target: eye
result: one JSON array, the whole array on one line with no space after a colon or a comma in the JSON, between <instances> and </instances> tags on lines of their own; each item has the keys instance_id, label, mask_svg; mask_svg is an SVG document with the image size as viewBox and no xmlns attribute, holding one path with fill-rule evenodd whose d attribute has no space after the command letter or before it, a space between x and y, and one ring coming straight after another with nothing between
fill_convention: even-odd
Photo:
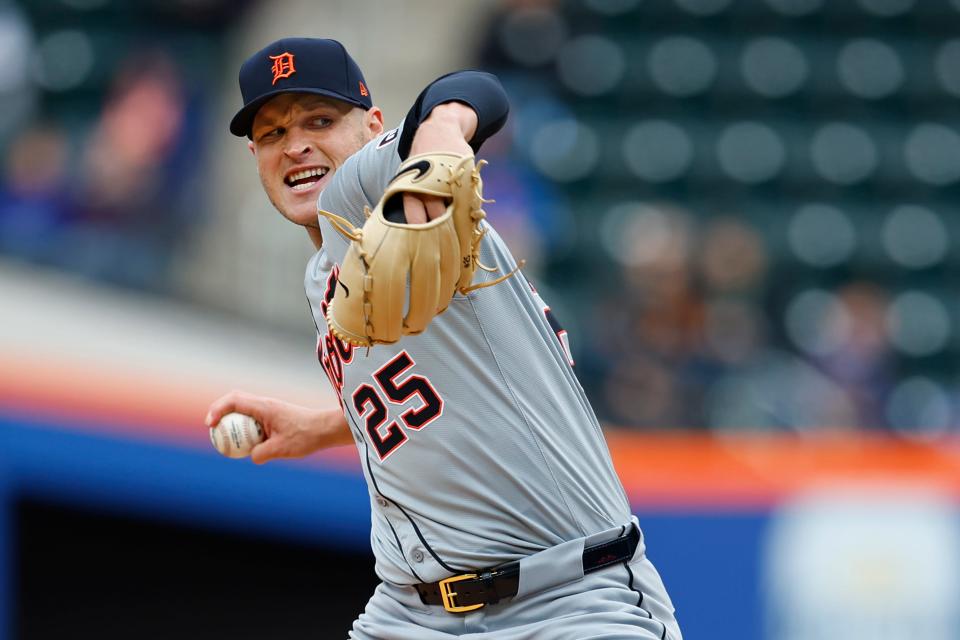
<instances>
[{"instance_id":1,"label":"eye","mask_svg":"<svg viewBox=\"0 0 960 640\"><path fill-rule=\"evenodd\" d=\"M327 117L316 117L311 120L311 125L322 128L326 127L332 124L332 119Z\"/></svg>"},{"instance_id":2,"label":"eye","mask_svg":"<svg viewBox=\"0 0 960 640\"><path fill-rule=\"evenodd\" d=\"M285 133L285 129L282 127L278 127L267 131L259 136L258 141L268 141L277 138L281 136Z\"/></svg>"}]
</instances>

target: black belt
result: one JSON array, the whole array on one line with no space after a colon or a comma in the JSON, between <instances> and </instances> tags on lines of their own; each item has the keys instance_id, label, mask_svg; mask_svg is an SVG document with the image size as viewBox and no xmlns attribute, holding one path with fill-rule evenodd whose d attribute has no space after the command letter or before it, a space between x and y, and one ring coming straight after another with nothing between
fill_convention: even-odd
<instances>
[{"instance_id":1,"label":"black belt","mask_svg":"<svg viewBox=\"0 0 960 640\"><path fill-rule=\"evenodd\" d=\"M418 592L423 603L429 605L441 605L449 612L458 613L476 610L488 604L494 604L503 599L516 595L519 587L520 562L514 562L476 573L471 573L454 576L435 582L412 585ZM582 558L584 574L629 560L636 550L640 537L638 528L631 525L629 533L613 540L584 548Z\"/></svg>"}]
</instances>

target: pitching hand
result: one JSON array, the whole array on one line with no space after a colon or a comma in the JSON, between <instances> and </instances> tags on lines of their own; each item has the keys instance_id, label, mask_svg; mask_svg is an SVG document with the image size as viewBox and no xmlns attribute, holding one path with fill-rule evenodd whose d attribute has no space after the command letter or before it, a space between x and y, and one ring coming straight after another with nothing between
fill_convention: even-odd
<instances>
[{"instance_id":1,"label":"pitching hand","mask_svg":"<svg viewBox=\"0 0 960 640\"><path fill-rule=\"evenodd\" d=\"M343 415L337 410L321 411L288 403L272 398L253 395L238 391L233 391L214 401L210 406L205 421L208 427L214 427L225 414L235 412L252 416L263 426L266 436L264 441L253 448L251 458L254 463L261 464L273 459L303 457L323 448L354 442Z\"/></svg>"}]
</instances>

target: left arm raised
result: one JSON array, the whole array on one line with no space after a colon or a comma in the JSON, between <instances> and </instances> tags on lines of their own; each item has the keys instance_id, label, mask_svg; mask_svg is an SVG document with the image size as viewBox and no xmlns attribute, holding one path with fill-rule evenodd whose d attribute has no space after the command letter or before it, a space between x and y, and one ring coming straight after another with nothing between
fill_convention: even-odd
<instances>
[{"instance_id":1,"label":"left arm raised","mask_svg":"<svg viewBox=\"0 0 960 640\"><path fill-rule=\"evenodd\" d=\"M500 130L508 117L509 107L504 90L494 75L476 71L461 71L441 77L422 92L407 116L398 149L401 158L425 153L446 151L470 156L477 151L485 140ZM407 223L423 223L442 214L445 209L444 203L438 198L405 194L403 198Z\"/></svg>"},{"instance_id":2,"label":"left arm raised","mask_svg":"<svg viewBox=\"0 0 960 640\"><path fill-rule=\"evenodd\" d=\"M509 103L505 92L497 77L489 73L473 70L464 70L445 75L437 79L422 91L406 116L402 133L397 149L401 159L406 159L409 155L413 155L413 144L421 126L430 118L438 106L454 103L459 103L470 107L478 119L467 141L473 152L478 152L483 142L500 130L506 122L509 112Z\"/></svg>"}]
</instances>

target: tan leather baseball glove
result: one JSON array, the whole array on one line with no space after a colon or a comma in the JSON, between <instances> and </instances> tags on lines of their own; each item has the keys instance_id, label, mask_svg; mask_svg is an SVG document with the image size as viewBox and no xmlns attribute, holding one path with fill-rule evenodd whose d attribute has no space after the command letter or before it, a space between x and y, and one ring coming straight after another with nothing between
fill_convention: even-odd
<instances>
[{"instance_id":1,"label":"tan leather baseball glove","mask_svg":"<svg viewBox=\"0 0 960 640\"><path fill-rule=\"evenodd\" d=\"M356 346L395 342L405 335L421 334L433 317L445 311L456 291L463 293L500 282L511 274L482 285L470 285L477 267L489 270L477 260L484 231L479 223L484 217L480 169L484 163L475 164L474 157L447 153L429 153L411 157L404 161L360 230L339 215L320 210L338 230L352 241L340 268L339 281L333 300L327 311L327 323L337 337ZM448 203L443 215L422 224L389 221L386 213L402 207L403 192L441 197Z\"/></svg>"}]
</instances>

